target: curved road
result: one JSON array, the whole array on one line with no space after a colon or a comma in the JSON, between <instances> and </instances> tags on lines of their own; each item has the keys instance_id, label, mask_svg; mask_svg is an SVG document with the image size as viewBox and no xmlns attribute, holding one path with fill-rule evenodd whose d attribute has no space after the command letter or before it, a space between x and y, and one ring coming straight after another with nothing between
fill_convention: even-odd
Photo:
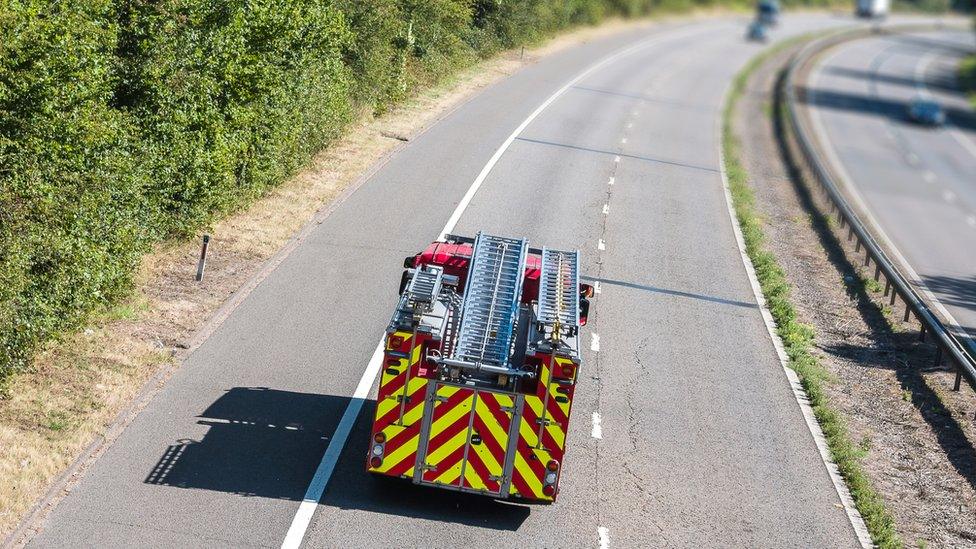
<instances>
[{"instance_id":1,"label":"curved road","mask_svg":"<svg viewBox=\"0 0 976 549\"><path fill-rule=\"evenodd\" d=\"M808 95L815 131L850 193L884 239L888 249L900 260L918 287L929 294L943 318L955 326L957 332L976 352L976 114L963 94L956 89L955 74L960 59L976 50L973 31L946 31L872 37L843 44L830 51L808 76ZM915 96L929 96L939 101L946 110L948 122L946 128L924 128L907 121L905 105Z\"/></svg>"},{"instance_id":2,"label":"curved road","mask_svg":"<svg viewBox=\"0 0 976 549\"><path fill-rule=\"evenodd\" d=\"M601 39L546 58L482 92L407 145L327 217L189 358L54 511L33 546L280 546L293 522L302 527L291 532L309 547L429 546L634 547L852 547L858 542L777 357L740 258L723 193L717 128L723 94L734 74L762 47L742 41L746 20L721 19L660 26ZM517 505L372 479L362 469L373 401L356 417L356 392L371 357L391 313L402 260L434 239L496 150L553 93L591 67L518 133L459 217L455 232L472 234L478 230L528 237L533 244L582 249L585 275L601 283L586 331L601 336L586 348L558 504L549 507ZM850 23L844 18L787 14L773 38ZM299 505L327 448L337 461L319 505ZM601 416L602 438L592 436L593 414ZM597 65L609 55L637 44L641 47Z\"/></svg>"}]
</instances>

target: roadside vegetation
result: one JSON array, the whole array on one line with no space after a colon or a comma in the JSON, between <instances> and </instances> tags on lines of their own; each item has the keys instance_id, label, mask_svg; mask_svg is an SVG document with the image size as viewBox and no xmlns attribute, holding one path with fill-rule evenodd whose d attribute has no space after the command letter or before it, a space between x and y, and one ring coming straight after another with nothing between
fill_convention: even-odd
<instances>
[{"instance_id":1,"label":"roadside vegetation","mask_svg":"<svg viewBox=\"0 0 976 549\"><path fill-rule=\"evenodd\" d=\"M976 54L967 57L961 62L958 73L958 80L963 90L968 94L971 103L976 109Z\"/></svg>"},{"instance_id":2,"label":"roadside vegetation","mask_svg":"<svg viewBox=\"0 0 976 549\"><path fill-rule=\"evenodd\" d=\"M800 321L791 299L791 289L783 269L772 252L765 246L764 222L761 213L756 209L754 193L749 184L749 177L740 158L740 146L732 128L733 115L751 74L773 55L807 38L800 38L783 42L754 58L734 79L723 114L723 150L725 167L736 216L742 230L747 253L752 263L789 361L789 365L798 375L828 444L831 455L847 485L857 508L864 520L874 543L880 548L901 548L903 544L895 529L894 521L881 496L872 486L869 478L860 465L865 449L851 439L843 418L831 404L826 391L826 384L830 383L830 375L813 352L815 334L812 327Z\"/></svg>"}]
</instances>

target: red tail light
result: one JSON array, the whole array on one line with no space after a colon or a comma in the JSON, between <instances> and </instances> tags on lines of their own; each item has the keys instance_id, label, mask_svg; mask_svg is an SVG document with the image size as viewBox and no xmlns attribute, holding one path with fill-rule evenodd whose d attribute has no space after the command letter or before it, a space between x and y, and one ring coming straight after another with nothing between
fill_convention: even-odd
<instances>
[{"instance_id":1,"label":"red tail light","mask_svg":"<svg viewBox=\"0 0 976 549\"><path fill-rule=\"evenodd\" d=\"M544 495L549 496L547 497L552 497L555 495L556 489L554 485L548 485L544 486L543 491Z\"/></svg>"},{"instance_id":2,"label":"red tail light","mask_svg":"<svg viewBox=\"0 0 976 549\"><path fill-rule=\"evenodd\" d=\"M373 438L376 443L384 443L386 439L386 437L384 433L383 432L379 432L375 434Z\"/></svg>"},{"instance_id":3,"label":"red tail light","mask_svg":"<svg viewBox=\"0 0 976 549\"><path fill-rule=\"evenodd\" d=\"M553 472L557 471L559 467L559 463L555 460L552 460L548 462L547 467L548 470Z\"/></svg>"},{"instance_id":4,"label":"red tail light","mask_svg":"<svg viewBox=\"0 0 976 549\"><path fill-rule=\"evenodd\" d=\"M564 377L571 377L573 374L573 370L574 372L573 366L569 365L564 365L562 368L562 373Z\"/></svg>"},{"instance_id":5,"label":"red tail light","mask_svg":"<svg viewBox=\"0 0 976 549\"><path fill-rule=\"evenodd\" d=\"M372 457L370 460L370 466L373 468L379 468L382 464L383 460L379 457Z\"/></svg>"},{"instance_id":6,"label":"red tail light","mask_svg":"<svg viewBox=\"0 0 976 549\"><path fill-rule=\"evenodd\" d=\"M401 347L404 341L404 338L400 336L391 336L389 340L389 348L397 348Z\"/></svg>"}]
</instances>

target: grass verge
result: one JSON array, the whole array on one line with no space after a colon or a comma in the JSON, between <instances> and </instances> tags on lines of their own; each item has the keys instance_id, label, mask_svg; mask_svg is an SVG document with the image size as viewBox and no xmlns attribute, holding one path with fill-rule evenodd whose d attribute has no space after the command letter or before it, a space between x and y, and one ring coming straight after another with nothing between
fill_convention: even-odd
<instances>
[{"instance_id":1,"label":"grass verge","mask_svg":"<svg viewBox=\"0 0 976 549\"><path fill-rule=\"evenodd\" d=\"M753 72L774 55L811 37L807 35L779 43L754 58L734 78L723 113L722 142L725 167L736 216L741 228L748 257L752 263L789 361L787 365L797 373L826 439L831 455L847 485L857 508L864 520L874 543L881 548L902 548L903 544L895 529L893 517L861 466L864 450L850 438L843 416L830 404L825 388L830 381L829 373L812 352L815 334L812 327L800 321L791 299L791 289L784 270L766 246L762 214L756 209L754 193L748 182L749 178L740 158L740 145L732 129L733 114Z\"/></svg>"},{"instance_id":2,"label":"grass verge","mask_svg":"<svg viewBox=\"0 0 976 549\"><path fill-rule=\"evenodd\" d=\"M960 64L958 72L958 77L959 83L964 91L968 94L971 103L976 109L976 53L965 58Z\"/></svg>"}]
</instances>

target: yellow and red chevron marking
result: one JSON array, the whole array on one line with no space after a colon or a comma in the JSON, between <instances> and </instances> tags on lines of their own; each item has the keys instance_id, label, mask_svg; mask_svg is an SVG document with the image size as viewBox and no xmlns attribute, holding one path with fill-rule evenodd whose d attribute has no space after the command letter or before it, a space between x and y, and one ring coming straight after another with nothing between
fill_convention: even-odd
<instances>
[{"instance_id":1,"label":"yellow and red chevron marking","mask_svg":"<svg viewBox=\"0 0 976 549\"><path fill-rule=\"evenodd\" d=\"M538 425L537 421L542 410L543 402L536 396L527 394L519 427L519 437L516 447L510 494L530 499L550 501L555 498L544 495L543 490L547 464L554 456L544 448L540 448L540 440L538 436Z\"/></svg>"},{"instance_id":2,"label":"yellow and red chevron marking","mask_svg":"<svg viewBox=\"0 0 976 549\"><path fill-rule=\"evenodd\" d=\"M447 385L439 385L436 390L436 395L440 400L435 401L432 414L426 456L424 462L423 481L437 484L459 486L466 445L469 438L469 427L474 398L475 390Z\"/></svg>"},{"instance_id":3,"label":"yellow and red chevron marking","mask_svg":"<svg viewBox=\"0 0 976 549\"><path fill-rule=\"evenodd\" d=\"M463 486L470 489L495 493L500 493L510 429L512 421L511 413L515 401L511 395L486 391L479 391L475 399L471 443L464 469Z\"/></svg>"},{"instance_id":4,"label":"yellow and red chevron marking","mask_svg":"<svg viewBox=\"0 0 976 549\"><path fill-rule=\"evenodd\" d=\"M394 476L412 477L419 443L419 433L427 384L429 380L418 376L425 337L421 335L415 336L409 332L395 332L387 338L387 351L384 360L372 432L373 436L382 432L385 437L384 452L382 462L378 467L367 465L369 471ZM409 359L391 355L390 351L407 355ZM395 340L401 341L396 347L390 343Z\"/></svg>"}]
</instances>

